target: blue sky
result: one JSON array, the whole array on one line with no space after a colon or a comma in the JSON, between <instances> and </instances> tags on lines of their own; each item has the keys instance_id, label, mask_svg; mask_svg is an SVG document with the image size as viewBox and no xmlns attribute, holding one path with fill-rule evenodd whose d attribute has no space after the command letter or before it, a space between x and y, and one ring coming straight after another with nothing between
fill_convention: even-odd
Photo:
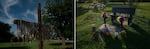
<instances>
[{"instance_id":1,"label":"blue sky","mask_svg":"<svg viewBox=\"0 0 150 49\"><path fill-rule=\"evenodd\" d=\"M37 6L38 0L0 0L0 21L5 22L3 23L8 23L11 27L11 31L15 33L12 33L16 35L17 31L16 29L16 25L14 23L13 25L13 20L18 19L19 20L23 20L31 22L36 22L37 24L37 18L38 20L37 15ZM43 9L46 0L40 0L40 2L42 6Z\"/></svg>"}]
</instances>

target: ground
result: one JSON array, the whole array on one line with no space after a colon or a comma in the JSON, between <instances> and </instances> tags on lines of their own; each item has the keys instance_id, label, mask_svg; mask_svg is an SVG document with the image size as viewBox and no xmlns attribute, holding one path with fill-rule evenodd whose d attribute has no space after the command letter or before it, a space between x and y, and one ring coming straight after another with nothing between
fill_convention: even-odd
<instances>
[{"instance_id":1,"label":"ground","mask_svg":"<svg viewBox=\"0 0 150 49\"><path fill-rule=\"evenodd\" d=\"M149 39L150 35L150 13L149 15L150 11L150 7L149 2L141 2L143 3L138 3L138 4L135 15L133 19L133 24L125 31L127 32L126 37L119 36L122 38L116 39L111 37L107 37L103 36L102 37L105 42L105 45L103 45L103 44L99 38L98 35L98 33L93 33L92 30L92 26L90 26L94 23L95 25L96 23L97 29L103 24L103 20L101 16L102 11L108 11L106 12L111 13L111 6L116 6L124 4L122 3L108 3L107 7L103 10L96 11L90 10L88 9L88 5L91 3L77 3L77 22L76 20L77 28L77 48L80 49L150 49L150 37ZM110 18L108 15L107 24L112 24L110 20ZM100 18L99 22L97 19L99 19Z\"/></svg>"},{"instance_id":2,"label":"ground","mask_svg":"<svg viewBox=\"0 0 150 49\"><path fill-rule=\"evenodd\" d=\"M38 41L33 41L31 42L20 42L20 43L18 42L14 42L10 43L6 42L4 43L0 43L0 49L39 49L38 45ZM43 45L44 45L43 49L60 49L61 47L61 41L55 40L51 41L44 41ZM72 41L67 41L66 44L66 49L73 49L73 43L70 42Z\"/></svg>"}]
</instances>

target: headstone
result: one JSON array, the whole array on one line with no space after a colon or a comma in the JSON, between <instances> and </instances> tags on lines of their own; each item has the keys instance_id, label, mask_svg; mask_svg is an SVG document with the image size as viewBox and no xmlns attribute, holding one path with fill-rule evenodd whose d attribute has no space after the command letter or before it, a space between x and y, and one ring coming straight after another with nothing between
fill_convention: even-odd
<instances>
[{"instance_id":1,"label":"headstone","mask_svg":"<svg viewBox=\"0 0 150 49\"><path fill-rule=\"evenodd\" d=\"M112 11L114 14L115 17L116 15L116 13L123 13L131 15L128 17L128 24L132 23L133 16L135 13L136 8L135 10L135 8L125 7L114 7L113 6Z\"/></svg>"}]
</instances>

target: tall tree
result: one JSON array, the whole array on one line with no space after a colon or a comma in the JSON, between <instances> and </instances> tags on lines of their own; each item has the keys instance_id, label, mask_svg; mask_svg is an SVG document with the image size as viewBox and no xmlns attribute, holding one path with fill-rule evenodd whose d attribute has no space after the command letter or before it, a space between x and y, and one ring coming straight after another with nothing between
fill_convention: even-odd
<instances>
[{"instance_id":1,"label":"tall tree","mask_svg":"<svg viewBox=\"0 0 150 49\"><path fill-rule=\"evenodd\" d=\"M137 7L138 5L138 0L128 0L128 5L131 7Z\"/></svg>"},{"instance_id":2,"label":"tall tree","mask_svg":"<svg viewBox=\"0 0 150 49\"><path fill-rule=\"evenodd\" d=\"M15 36L11 33L10 32L10 28L12 28L8 25L10 24L6 24L2 22L0 22L0 42L9 42L12 37L13 37Z\"/></svg>"},{"instance_id":3,"label":"tall tree","mask_svg":"<svg viewBox=\"0 0 150 49\"><path fill-rule=\"evenodd\" d=\"M43 19L44 23L49 23L53 25L57 28L57 31L59 31L60 38L61 36L63 41L64 40L66 39L64 38L68 38L73 39L73 29L74 31L73 26L73 0L47 0L46 5L43 10L42 15L43 15ZM65 43L62 44L65 45Z\"/></svg>"}]
</instances>

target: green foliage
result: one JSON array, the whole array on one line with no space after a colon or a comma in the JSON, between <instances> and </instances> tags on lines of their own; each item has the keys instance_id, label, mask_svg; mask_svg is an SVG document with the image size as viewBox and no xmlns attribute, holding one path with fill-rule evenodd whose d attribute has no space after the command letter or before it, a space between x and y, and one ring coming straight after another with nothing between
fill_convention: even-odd
<instances>
[{"instance_id":1,"label":"green foliage","mask_svg":"<svg viewBox=\"0 0 150 49\"><path fill-rule=\"evenodd\" d=\"M73 0L47 0L45 8L44 7L42 14L43 12L43 19L44 23L49 23L55 25L55 26L59 31L60 29L61 34L65 36L66 37L73 37L73 36L69 34L73 34ZM47 18L50 17L52 18ZM69 35L64 35L67 34Z\"/></svg>"},{"instance_id":2,"label":"green foliage","mask_svg":"<svg viewBox=\"0 0 150 49\"><path fill-rule=\"evenodd\" d=\"M10 24L6 24L2 22L0 22L0 42L9 42L12 37L16 37L11 33L10 32L10 28L12 27L8 25Z\"/></svg>"}]
</instances>

